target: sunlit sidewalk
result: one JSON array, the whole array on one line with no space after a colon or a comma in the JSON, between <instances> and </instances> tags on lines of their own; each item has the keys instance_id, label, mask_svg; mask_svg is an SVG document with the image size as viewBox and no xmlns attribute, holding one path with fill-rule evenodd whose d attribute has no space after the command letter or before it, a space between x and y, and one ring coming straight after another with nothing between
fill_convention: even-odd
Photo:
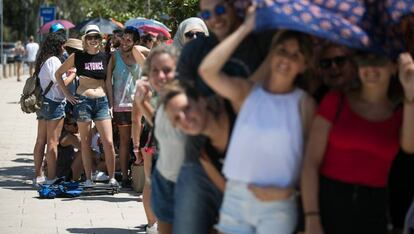
<instances>
[{"instance_id":1,"label":"sunlit sidewalk","mask_svg":"<svg viewBox=\"0 0 414 234\"><path fill-rule=\"evenodd\" d=\"M131 192L122 192L113 196L109 195L93 196L74 198L60 198L49 200L41 200L37 198L37 191L32 187L31 180L34 174L33 157L32 153L36 135L36 116L32 114L24 114L20 109L18 102L24 81L28 77L27 73L23 77L23 82L17 82L15 76L7 79L0 79L0 233L83 233L144 233L137 226L146 223L145 213L141 202L138 202L138 194Z\"/></svg>"}]
</instances>

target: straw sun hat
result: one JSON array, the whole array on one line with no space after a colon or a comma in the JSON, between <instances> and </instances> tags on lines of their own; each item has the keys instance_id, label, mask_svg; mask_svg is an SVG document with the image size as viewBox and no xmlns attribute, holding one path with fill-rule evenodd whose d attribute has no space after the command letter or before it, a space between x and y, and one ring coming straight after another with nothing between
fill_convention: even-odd
<instances>
[{"instance_id":1,"label":"straw sun hat","mask_svg":"<svg viewBox=\"0 0 414 234\"><path fill-rule=\"evenodd\" d=\"M68 47L73 48L79 50L83 50L82 40L77 39L73 38L69 38L66 42L64 46L64 47Z\"/></svg>"}]
</instances>

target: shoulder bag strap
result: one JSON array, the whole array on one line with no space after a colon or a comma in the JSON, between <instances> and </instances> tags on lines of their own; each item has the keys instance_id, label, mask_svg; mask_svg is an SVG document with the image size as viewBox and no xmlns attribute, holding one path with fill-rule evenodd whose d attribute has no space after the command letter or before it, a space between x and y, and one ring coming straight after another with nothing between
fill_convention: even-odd
<instances>
[{"instance_id":1,"label":"shoulder bag strap","mask_svg":"<svg viewBox=\"0 0 414 234\"><path fill-rule=\"evenodd\" d=\"M44 96L45 95L49 92L53 84L53 81L50 81L50 82L45 90L42 95ZM39 83L40 86L40 80L38 76L38 73L39 75L41 69L43 66L45 62L45 60L41 65L39 71L38 70L36 74L33 74L37 77L35 78L38 79Z\"/></svg>"}]
</instances>

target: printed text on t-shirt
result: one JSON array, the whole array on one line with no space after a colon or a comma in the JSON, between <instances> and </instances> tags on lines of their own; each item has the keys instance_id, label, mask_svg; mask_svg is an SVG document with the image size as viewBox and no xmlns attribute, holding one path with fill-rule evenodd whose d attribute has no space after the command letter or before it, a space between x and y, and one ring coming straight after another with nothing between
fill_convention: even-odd
<instances>
[{"instance_id":1,"label":"printed text on t-shirt","mask_svg":"<svg viewBox=\"0 0 414 234\"><path fill-rule=\"evenodd\" d=\"M104 70L103 64L102 61L100 62L95 62L85 63L85 70L95 71L96 70Z\"/></svg>"}]
</instances>

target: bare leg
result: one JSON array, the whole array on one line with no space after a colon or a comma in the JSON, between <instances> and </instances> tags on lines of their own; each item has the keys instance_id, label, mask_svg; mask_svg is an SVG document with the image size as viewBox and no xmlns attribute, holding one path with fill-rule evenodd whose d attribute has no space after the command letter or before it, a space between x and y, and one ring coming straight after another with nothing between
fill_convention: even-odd
<instances>
[{"instance_id":1,"label":"bare leg","mask_svg":"<svg viewBox=\"0 0 414 234\"><path fill-rule=\"evenodd\" d=\"M34 62L30 62L29 65L29 73L30 77L33 76L34 69L34 65L35 63Z\"/></svg>"},{"instance_id":2,"label":"bare leg","mask_svg":"<svg viewBox=\"0 0 414 234\"><path fill-rule=\"evenodd\" d=\"M158 221L158 228L159 234L172 234L172 224L160 221Z\"/></svg>"},{"instance_id":3,"label":"bare leg","mask_svg":"<svg viewBox=\"0 0 414 234\"><path fill-rule=\"evenodd\" d=\"M71 166L72 174L72 180L77 181L80 179L83 169L82 160L82 156L81 151L79 151L75 153L75 157L73 161Z\"/></svg>"},{"instance_id":4,"label":"bare leg","mask_svg":"<svg viewBox=\"0 0 414 234\"><path fill-rule=\"evenodd\" d=\"M35 175L36 177L43 176L43 174L41 169L44 156L45 145L46 145L47 140L46 121L44 120L38 120L38 125L37 136L33 154L34 155Z\"/></svg>"},{"instance_id":5,"label":"bare leg","mask_svg":"<svg viewBox=\"0 0 414 234\"><path fill-rule=\"evenodd\" d=\"M151 203L151 186L150 181L151 175L152 159L152 155L147 154L144 150L141 150L144 160L144 169L145 181L143 191L143 203L144 209L147 219L149 226L151 226L156 222L156 218L152 210Z\"/></svg>"},{"instance_id":6,"label":"bare leg","mask_svg":"<svg viewBox=\"0 0 414 234\"><path fill-rule=\"evenodd\" d=\"M115 154L113 141L112 124L111 119L108 119L104 120L96 121L95 123L99 133L100 133L101 139L103 145L105 157L105 160L109 177L110 179L115 177Z\"/></svg>"},{"instance_id":7,"label":"bare leg","mask_svg":"<svg viewBox=\"0 0 414 234\"><path fill-rule=\"evenodd\" d=\"M91 180L91 176L92 172L91 167L92 169L91 149L90 144L91 146L91 122L77 122L80 135L81 139L81 144L82 164L83 164L85 173L86 179Z\"/></svg>"},{"instance_id":8,"label":"bare leg","mask_svg":"<svg viewBox=\"0 0 414 234\"><path fill-rule=\"evenodd\" d=\"M17 62L16 66L17 74L17 81L21 81L20 77L21 73L22 62L21 64L21 62Z\"/></svg>"},{"instance_id":9,"label":"bare leg","mask_svg":"<svg viewBox=\"0 0 414 234\"><path fill-rule=\"evenodd\" d=\"M120 139L120 146L119 155L121 167L122 175L122 180L124 180L128 179L128 164L130 157L129 153L130 151L131 128L130 126L129 126L118 126Z\"/></svg>"},{"instance_id":10,"label":"bare leg","mask_svg":"<svg viewBox=\"0 0 414 234\"><path fill-rule=\"evenodd\" d=\"M54 179L56 176L56 171L57 151L57 147L59 142L59 138L62 130L63 124L63 119L59 119L61 120L50 120L46 121L47 127L47 149L46 156L48 167L48 179Z\"/></svg>"}]
</instances>

